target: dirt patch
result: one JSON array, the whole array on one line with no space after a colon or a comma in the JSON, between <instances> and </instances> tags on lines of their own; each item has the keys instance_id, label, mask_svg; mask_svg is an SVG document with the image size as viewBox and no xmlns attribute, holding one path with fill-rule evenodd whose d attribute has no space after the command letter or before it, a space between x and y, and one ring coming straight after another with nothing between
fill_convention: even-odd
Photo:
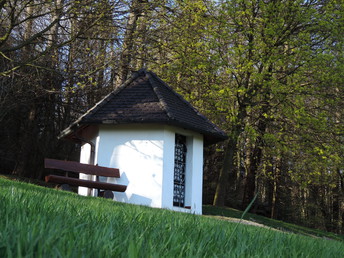
<instances>
[{"instance_id":1,"label":"dirt patch","mask_svg":"<svg viewBox=\"0 0 344 258\"><path fill-rule=\"evenodd\" d=\"M235 218L221 216L209 215L205 215L206 217L220 219L218 220L222 220L235 223L239 223L247 225L255 226L269 229L284 232L281 230L279 230L275 228L270 227L260 223L254 222L254 221Z\"/></svg>"},{"instance_id":2,"label":"dirt patch","mask_svg":"<svg viewBox=\"0 0 344 258\"><path fill-rule=\"evenodd\" d=\"M237 218L228 217L213 215L205 215L206 217L213 218L230 222L237 223L259 227L265 228L276 231L283 232L283 233L300 234L306 236L308 236L314 238L321 238L329 240L334 240L334 239L326 237L322 237L307 233L299 233L293 232L283 228L276 228L270 227L260 223L255 222L255 221L241 219L243 220L241 220Z\"/></svg>"}]
</instances>

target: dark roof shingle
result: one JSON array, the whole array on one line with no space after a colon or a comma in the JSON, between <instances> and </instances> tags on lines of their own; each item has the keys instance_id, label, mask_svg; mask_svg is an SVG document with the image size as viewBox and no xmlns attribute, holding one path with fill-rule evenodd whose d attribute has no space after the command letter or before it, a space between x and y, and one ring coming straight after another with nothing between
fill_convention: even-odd
<instances>
[{"instance_id":1,"label":"dark roof shingle","mask_svg":"<svg viewBox=\"0 0 344 258\"><path fill-rule=\"evenodd\" d=\"M175 92L153 72L152 72L143 69L133 74L126 82L104 98L60 134L60 138L65 137L71 134L76 130L84 125L91 124L119 124L142 123L155 123L173 125L194 131L204 135L206 144L211 144L227 139L226 134L201 114L188 102Z\"/></svg>"}]
</instances>

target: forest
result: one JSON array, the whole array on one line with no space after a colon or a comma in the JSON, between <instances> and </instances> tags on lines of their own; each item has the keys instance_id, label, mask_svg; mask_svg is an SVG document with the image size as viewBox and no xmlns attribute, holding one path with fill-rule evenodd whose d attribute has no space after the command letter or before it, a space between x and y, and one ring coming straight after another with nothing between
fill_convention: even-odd
<instances>
[{"instance_id":1,"label":"forest","mask_svg":"<svg viewBox=\"0 0 344 258\"><path fill-rule=\"evenodd\" d=\"M125 81L132 72L144 68L153 71L213 122L228 134L228 140L205 149L203 203L245 209L254 197L258 196L252 211L268 217L342 234L344 233L344 8L343 0L96 0L0 0L0 172L38 179L44 178L43 159L46 157L71 160L78 160L78 145L56 139L57 135L87 110Z\"/></svg>"}]
</instances>

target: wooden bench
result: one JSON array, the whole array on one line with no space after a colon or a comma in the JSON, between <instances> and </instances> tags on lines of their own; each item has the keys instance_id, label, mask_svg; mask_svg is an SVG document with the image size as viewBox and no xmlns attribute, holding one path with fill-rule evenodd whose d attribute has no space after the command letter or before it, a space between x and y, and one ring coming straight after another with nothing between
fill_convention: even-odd
<instances>
[{"instance_id":1,"label":"wooden bench","mask_svg":"<svg viewBox=\"0 0 344 258\"><path fill-rule=\"evenodd\" d=\"M112 199L114 195L113 195L112 191L122 192L126 191L127 186L123 185L108 183L99 181L100 176L108 177L112 177L119 178L120 176L119 169L92 165L71 161L64 161L53 159L49 159L45 158L45 168L56 169L62 170L66 172L66 176L51 175L45 176L45 181L60 184L64 184L76 186L80 186L89 188L93 188L98 190L98 195L103 197ZM68 172L82 173L96 176L96 181L68 177Z\"/></svg>"}]
</instances>

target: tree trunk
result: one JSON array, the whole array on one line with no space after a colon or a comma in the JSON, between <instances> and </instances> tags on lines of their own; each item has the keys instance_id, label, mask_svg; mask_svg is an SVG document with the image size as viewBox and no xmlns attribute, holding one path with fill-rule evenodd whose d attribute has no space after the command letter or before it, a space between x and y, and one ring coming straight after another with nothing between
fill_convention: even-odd
<instances>
[{"instance_id":1,"label":"tree trunk","mask_svg":"<svg viewBox=\"0 0 344 258\"><path fill-rule=\"evenodd\" d=\"M253 150L249 156L250 160L248 169L244 184L244 192L242 204L242 209L245 209L247 207L254 197L256 190L256 174L262 159L263 137L265 133L267 126L267 122L269 121L263 117L261 117L258 123L257 127L259 135L256 139L256 141L254 145ZM267 110L267 106L263 106L263 114L267 112L265 112Z\"/></svg>"},{"instance_id":2,"label":"tree trunk","mask_svg":"<svg viewBox=\"0 0 344 258\"><path fill-rule=\"evenodd\" d=\"M333 231L336 233L340 234L340 207L341 209L340 201L339 184L339 180L336 184L336 186L333 190L334 194L333 192L332 208L333 222L332 220L333 227Z\"/></svg>"},{"instance_id":3,"label":"tree trunk","mask_svg":"<svg viewBox=\"0 0 344 258\"><path fill-rule=\"evenodd\" d=\"M29 104L28 111L26 115L24 110L20 110L18 111L24 113L23 120L27 122L22 123L23 127L20 130L20 135L18 141L20 145L16 166L13 172L14 174L25 177L30 176L28 169L27 171L28 164L30 160L30 155L32 154L33 134L37 112L35 102ZM25 27L24 38L26 41L32 36L33 32L33 19L29 19ZM24 50L23 57L29 59L33 53L31 44L26 44ZM26 9L27 13L27 19L33 15L34 11L33 5L29 5ZM31 87L35 88L35 85L30 83L31 82L27 82L27 88ZM26 92L28 99L32 98L31 94ZM27 73L31 73L30 68L27 68Z\"/></svg>"},{"instance_id":4,"label":"tree trunk","mask_svg":"<svg viewBox=\"0 0 344 258\"><path fill-rule=\"evenodd\" d=\"M139 17L143 15L144 9L143 4L147 2L143 0L133 0L128 19L126 27L126 30L123 43L122 52L120 60L119 71L118 75L117 86L118 86L125 82L128 76L130 71L133 53L132 54L135 39L134 38L135 33L137 28L137 24Z\"/></svg>"},{"instance_id":5,"label":"tree trunk","mask_svg":"<svg viewBox=\"0 0 344 258\"><path fill-rule=\"evenodd\" d=\"M278 214L278 210L277 205L279 196L277 191L279 186L280 162L280 157L276 157L276 159L272 158L271 157L269 163L272 164L268 166L269 172L268 170L267 181L267 199L268 205L270 212L270 218L275 218Z\"/></svg>"},{"instance_id":6,"label":"tree trunk","mask_svg":"<svg viewBox=\"0 0 344 258\"><path fill-rule=\"evenodd\" d=\"M24 177L35 177L35 175L31 175L29 170L28 169L30 163L31 157L34 151L33 147L35 144L36 139L34 139L36 135L35 133L36 129L36 116L37 114L35 105L33 104L30 109L29 113L28 114L27 123L25 123L25 125L22 129L21 145L19 155L17 158L17 162L16 167L14 171L14 174Z\"/></svg>"},{"instance_id":7,"label":"tree trunk","mask_svg":"<svg viewBox=\"0 0 344 258\"><path fill-rule=\"evenodd\" d=\"M247 116L247 105L243 103L239 103L238 113L236 119L236 125L232 127L232 131L231 131L227 146L226 146L224 158L220 172L214 198L213 205L218 206L224 206L225 204L226 196L228 192L230 182L229 181L229 174L234 173L235 163L235 155L237 151L239 138L244 129L244 121Z\"/></svg>"},{"instance_id":8,"label":"tree trunk","mask_svg":"<svg viewBox=\"0 0 344 258\"><path fill-rule=\"evenodd\" d=\"M220 206L224 206L225 204L226 196L228 192L229 178L229 173L233 173L234 163L234 156L236 152L237 148L238 135L233 135L228 141L225 152L222 168L221 168L219 177L218 181L214 198L213 205Z\"/></svg>"}]
</instances>

